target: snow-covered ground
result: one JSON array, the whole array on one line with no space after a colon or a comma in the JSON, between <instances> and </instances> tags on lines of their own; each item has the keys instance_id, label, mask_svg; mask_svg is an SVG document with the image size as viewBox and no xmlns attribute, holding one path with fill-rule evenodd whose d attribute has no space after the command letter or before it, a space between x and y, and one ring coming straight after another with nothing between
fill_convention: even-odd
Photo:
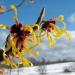
<instances>
[{"instance_id":1,"label":"snow-covered ground","mask_svg":"<svg viewBox=\"0 0 75 75\"><path fill-rule=\"evenodd\" d=\"M65 63L60 63L54 64L43 66L38 66L26 68L12 69L6 70L8 69L5 70L7 74L5 75L75 75L75 62L69 62Z\"/></svg>"}]
</instances>

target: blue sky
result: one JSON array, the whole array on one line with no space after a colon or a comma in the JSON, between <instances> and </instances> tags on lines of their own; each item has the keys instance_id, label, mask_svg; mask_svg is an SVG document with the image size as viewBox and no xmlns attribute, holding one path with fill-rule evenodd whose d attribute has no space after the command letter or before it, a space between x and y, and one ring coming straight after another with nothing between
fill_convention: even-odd
<instances>
[{"instance_id":1,"label":"blue sky","mask_svg":"<svg viewBox=\"0 0 75 75\"><path fill-rule=\"evenodd\" d=\"M36 21L39 15L41 9L44 7L46 8L46 11L44 19L48 19L53 18L61 14L62 14L66 17L65 18L67 25L67 29L70 30L75 30L75 24L74 26L75 22L75 13L74 15L75 11L75 0L34 0L34 3L32 4L29 3L28 0L26 0L24 4L19 8L18 9L18 15L19 21L23 23L24 24L34 24ZM13 15L14 12L12 11L7 13L6 13L2 15L0 15L0 23L2 23L6 25L13 25L14 24ZM0 0L0 5L4 5L6 8L6 9L10 8L10 5L13 4L17 5L18 4L22 1L20 0L2 0L1 2Z\"/></svg>"}]
</instances>

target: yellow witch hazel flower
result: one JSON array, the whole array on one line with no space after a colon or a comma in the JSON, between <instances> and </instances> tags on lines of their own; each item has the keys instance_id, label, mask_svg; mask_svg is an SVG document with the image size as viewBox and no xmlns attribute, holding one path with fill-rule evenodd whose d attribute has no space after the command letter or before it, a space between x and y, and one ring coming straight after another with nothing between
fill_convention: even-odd
<instances>
[{"instance_id":1,"label":"yellow witch hazel flower","mask_svg":"<svg viewBox=\"0 0 75 75\"><path fill-rule=\"evenodd\" d=\"M54 46L56 42L56 40L58 37L61 37L63 34L66 35L69 40L71 40L72 39L71 34L68 33L66 30L66 24L64 20L64 16L62 15L57 16L55 19L49 19L49 20L42 20L43 17L44 15L44 13L43 13L45 9L44 8L42 9L39 19L37 21L35 24L32 24L32 25L27 25L27 24L25 24L23 25L23 24L19 23L18 19L17 19L17 10L16 7L13 5L10 6L10 9L14 10L15 13L14 13L14 21L15 21L15 24L13 26L10 27L10 26L6 26L6 25L0 24L0 28L2 28L2 29L6 29L10 31L10 34L8 36L6 40L5 50L4 51L2 49L0 49L0 57L1 57L0 62L7 63L8 62L8 65L11 65L12 68L18 68L21 63L24 67L30 67L30 66L33 66L34 64L24 56L23 56L24 51L27 55L33 55L34 57L38 57L39 56L39 52L38 51L35 51L33 49L34 48L41 44L41 41L43 38L42 37L46 35L46 37L48 40L50 45L50 48L54 48ZM21 60L21 62L18 62L18 65L11 58L10 56L16 57L16 58L19 58ZM62 29L56 25L56 22L61 22L64 26ZM52 38L52 36L55 37L55 39ZM42 35L43 32L45 33ZM50 34L52 34L52 36ZM42 42L43 43L43 42ZM35 43L36 43L36 44ZM35 44L35 45L34 44Z\"/></svg>"},{"instance_id":2,"label":"yellow witch hazel flower","mask_svg":"<svg viewBox=\"0 0 75 75\"><path fill-rule=\"evenodd\" d=\"M10 9L15 10L17 10L15 6L15 5L12 4L10 7Z\"/></svg>"},{"instance_id":3,"label":"yellow witch hazel flower","mask_svg":"<svg viewBox=\"0 0 75 75\"><path fill-rule=\"evenodd\" d=\"M5 11L5 7L4 6L0 6L0 13L4 13Z\"/></svg>"},{"instance_id":4,"label":"yellow witch hazel flower","mask_svg":"<svg viewBox=\"0 0 75 75\"><path fill-rule=\"evenodd\" d=\"M47 38L50 44L51 49L53 46L54 48L55 40L52 40L52 37L51 38L50 34L54 35L52 36L55 37L55 39L56 39L62 36L62 35L66 35L69 40L71 40L72 39L71 34L69 34L66 30L66 23L64 19L64 16L62 15L57 16L56 18L48 20L44 20L42 21L41 30L46 32L45 36L46 34L47 36ZM56 24L56 22L60 22L65 26L62 28L58 27Z\"/></svg>"}]
</instances>

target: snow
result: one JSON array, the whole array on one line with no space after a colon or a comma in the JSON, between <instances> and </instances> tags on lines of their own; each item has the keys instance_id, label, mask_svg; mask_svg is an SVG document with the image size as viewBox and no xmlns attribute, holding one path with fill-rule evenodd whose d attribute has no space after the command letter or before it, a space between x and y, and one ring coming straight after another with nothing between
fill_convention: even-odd
<instances>
[{"instance_id":1,"label":"snow","mask_svg":"<svg viewBox=\"0 0 75 75\"><path fill-rule=\"evenodd\" d=\"M60 63L47 65L38 66L32 67L27 68L26 66L26 68L12 69L6 69L6 71L7 75L75 75L75 62L68 62L64 63ZM71 72L64 72L66 68L67 69Z\"/></svg>"}]
</instances>

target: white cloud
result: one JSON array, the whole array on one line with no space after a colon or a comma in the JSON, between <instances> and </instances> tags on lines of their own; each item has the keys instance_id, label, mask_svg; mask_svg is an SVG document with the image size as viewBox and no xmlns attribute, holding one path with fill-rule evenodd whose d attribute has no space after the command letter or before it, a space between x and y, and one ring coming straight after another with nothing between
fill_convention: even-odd
<instances>
[{"instance_id":1,"label":"white cloud","mask_svg":"<svg viewBox=\"0 0 75 75\"><path fill-rule=\"evenodd\" d=\"M70 42L66 37L67 36L62 36L61 38L57 40L55 45L53 49L49 47L49 44L45 36L44 40L45 42L39 47L41 48L37 47L39 48L38 51L40 48L41 52L41 55L39 56L42 56L51 60L55 60L67 58L71 58L75 59L74 56L75 58L75 31L69 31L70 35L71 34L73 38Z\"/></svg>"},{"instance_id":2,"label":"white cloud","mask_svg":"<svg viewBox=\"0 0 75 75\"><path fill-rule=\"evenodd\" d=\"M68 18L68 22L71 23L75 23L75 12L69 17Z\"/></svg>"},{"instance_id":3,"label":"white cloud","mask_svg":"<svg viewBox=\"0 0 75 75\"><path fill-rule=\"evenodd\" d=\"M9 31L0 29L0 48L3 48L4 49L6 39L9 33Z\"/></svg>"}]
</instances>

